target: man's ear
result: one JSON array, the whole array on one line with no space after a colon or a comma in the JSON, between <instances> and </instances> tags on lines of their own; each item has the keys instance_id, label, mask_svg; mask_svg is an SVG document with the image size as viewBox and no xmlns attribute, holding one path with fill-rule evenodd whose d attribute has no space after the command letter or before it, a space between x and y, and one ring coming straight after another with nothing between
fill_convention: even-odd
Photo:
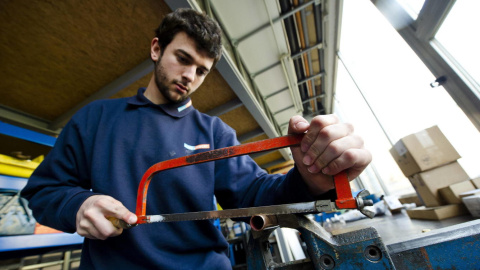
<instances>
[{"instance_id":1,"label":"man's ear","mask_svg":"<svg viewBox=\"0 0 480 270\"><path fill-rule=\"evenodd\" d=\"M151 44L151 59L156 62L156 61L160 59L161 53L161 49L158 41L158 37L157 39L156 37L152 39Z\"/></svg>"}]
</instances>

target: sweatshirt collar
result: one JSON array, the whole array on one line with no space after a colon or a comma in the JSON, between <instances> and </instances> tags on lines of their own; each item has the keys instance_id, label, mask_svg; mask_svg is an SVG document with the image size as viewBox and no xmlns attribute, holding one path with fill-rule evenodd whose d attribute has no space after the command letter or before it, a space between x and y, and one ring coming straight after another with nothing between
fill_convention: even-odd
<instances>
[{"instance_id":1,"label":"sweatshirt collar","mask_svg":"<svg viewBox=\"0 0 480 270\"><path fill-rule=\"evenodd\" d=\"M146 88L139 88L136 96L133 96L128 99L128 104L140 107L143 106L147 106L156 108L160 108L162 110L167 114L173 117L180 118L186 115L194 109L190 97L183 101L179 103L167 104L160 104L158 105L153 103L147 98L144 95Z\"/></svg>"}]
</instances>

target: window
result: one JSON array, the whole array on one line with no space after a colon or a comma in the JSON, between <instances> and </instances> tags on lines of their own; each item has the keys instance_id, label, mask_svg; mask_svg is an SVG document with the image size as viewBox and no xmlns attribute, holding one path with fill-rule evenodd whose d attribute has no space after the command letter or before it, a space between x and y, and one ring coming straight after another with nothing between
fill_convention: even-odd
<instances>
[{"instance_id":1,"label":"window","mask_svg":"<svg viewBox=\"0 0 480 270\"><path fill-rule=\"evenodd\" d=\"M393 144L403 137L430 127L437 124L462 157L459 161L471 178L480 176L480 169L476 164L478 159L476 155L480 150L480 134L449 94L442 86L433 88L429 85L436 78L412 49L373 4L369 1L346 0L343 7L341 39L340 44L340 60L336 85L336 112L345 120L354 124L358 133L364 137L367 147L372 153L374 158L371 167L360 177L374 182L377 175L379 179L377 183L363 184L372 187L377 194L379 187L383 187L385 194L399 195L414 192L409 182L398 168L390 155L389 151Z\"/></svg>"},{"instance_id":2,"label":"window","mask_svg":"<svg viewBox=\"0 0 480 270\"><path fill-rule=\"evenodd\" d=\"M416 20L423 6L425 1L421 0L400 0L399 3L411 17L412 19Z\"/></svg>"},{"instance_id":3,"label":"window","mask_svg":"<svg viewBox=\"0 0 480 270\"><path fill-rule=\"evenodd\" d=\"M463 0L461 1L456 1L435 36L435 38L450 56L449 60L453 62L458 72L465 73L464 76L470 79L475 86L477 91L480 91L480 52L480 39L475 26L480 26L480 18L477 13L480 9L480 1L472 0ZM473 31L466 30L471 28Z\"/></svg>"}]
</instances>

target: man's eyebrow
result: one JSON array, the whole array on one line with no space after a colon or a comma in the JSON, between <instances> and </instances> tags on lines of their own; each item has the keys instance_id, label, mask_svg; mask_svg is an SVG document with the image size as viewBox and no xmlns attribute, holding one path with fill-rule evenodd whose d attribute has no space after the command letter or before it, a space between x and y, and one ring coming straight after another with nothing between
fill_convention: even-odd
<instances>
[{"instance_id":1,"label":"man's eyebrow","mask_svg":"<svg viewBox=\"0 0 480 270\"><path fill-rule=\"evenodd\" d=\"M195 60L194 59L191 54L186 51L182 49L177 49L177 52L181 53L183 56L187 58L191 61ZM203 70L207 73L211 72L209 71L211 70L206 67L202 65L200 65L200 68L205 69Z\"/></svg>"}]
</instances>

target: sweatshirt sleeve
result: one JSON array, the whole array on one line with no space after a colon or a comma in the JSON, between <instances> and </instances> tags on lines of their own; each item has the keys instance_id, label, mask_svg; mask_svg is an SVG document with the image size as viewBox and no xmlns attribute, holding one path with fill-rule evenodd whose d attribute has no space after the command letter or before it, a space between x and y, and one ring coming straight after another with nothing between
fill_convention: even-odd
<instances>
[{"instance_id":1,"label":"sweatshirt sleeve","mask_svg":"<svg viewBox=\"0 0 480 270\"><path fill-rule=\"evenodd\" d=\"M295 167L286 174L269 174L264 170L259 167L253 159L247 155L244 156L220 160L215 164L216 178L216 197L222 207L226 209L268 205L273 205L335 198L335 189L319 196L314 197L309 190L296 167ZM222 147L239 144L234 132L227 127L218 139Z\"/></svg>"},{"instance_id":2,"label":"sweatshirt sleeve","mask_svg":"<svg viewBox=\"0 0 480 270\"><path fill-rule=\"evenodd\" d=\"M83 141L77 125L73 120L66 125L52 149L47 155L45 159L34 172L20 194L29 201L29 206L38 222L45 225L62 231L71 233L76 231L76 214L80 206L89 196L94 195L90 190L89 171L89 167Z\"/></svg>"}]
</instances>

